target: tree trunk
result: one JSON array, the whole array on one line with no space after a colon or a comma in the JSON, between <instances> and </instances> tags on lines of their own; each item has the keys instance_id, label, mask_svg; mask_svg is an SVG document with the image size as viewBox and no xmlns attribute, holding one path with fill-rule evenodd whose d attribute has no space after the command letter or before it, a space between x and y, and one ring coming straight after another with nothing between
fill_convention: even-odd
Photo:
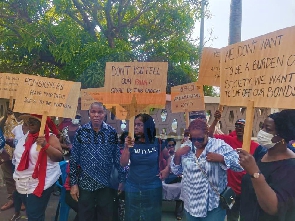
<instances>
[{"instance_id":1,"label":"tree trunk","mask_svg":"<svg viewBox=\"0 0 295 221\"><path fill-rule=\"evenodd\" d=\"M228 45L233 44L241 41L241 33L242 15L242 0L231 0L230 11L229 32Z\"/></svg>"}]
</instances>

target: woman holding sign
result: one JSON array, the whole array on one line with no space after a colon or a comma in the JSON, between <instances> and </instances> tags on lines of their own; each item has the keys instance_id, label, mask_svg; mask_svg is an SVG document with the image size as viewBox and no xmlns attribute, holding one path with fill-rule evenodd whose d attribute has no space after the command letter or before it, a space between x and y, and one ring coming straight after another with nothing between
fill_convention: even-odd
<instances>
[{"instance_id":1,"label":"woman holding sign","mask_svg":"<svg viewBox=\"0 0 295 221\"><path fill-rule=\"evenodd\" d=\"M207 123L203 120L199 119L195 119L190 124L188 128L191 142L185 142L176 152L171 161L171 170L176 175L183 174L182 181L181 199L184 201L184 206L187 221L224 221L226 214L225 205L220 204L220 194L226 190L227 190L227 169L231 169L235 171L243 171L238 162L238 154L230 146L220 139L210 138L209 135Z\"/></svg>"},{"instance_id":2,"label":"woman holding sign","mask_svg":"<svg viewBox=\"0 0 295 221\"><path fill-rule=\"evenodd\" d=\"M161 171L160 162L164 157L167 161L171 159L166 148L164 152L162 149L161 141L155 137L156 133L155 124L152 117L147 114L140 114L135 117L134 124L135 141L128 137L125 140L125 145L120 162L123 167L127 166L130 159L130 165L125 188L125 220L128 221L140 220L147 221L161 221L162 189L162 183L161 179L165 179L169 174L170 170L168 165Z\"/></svg>"},{"instance_id":3,"label":"woman holding sign","mask_svg":"<svg viewBox=\"0 0 295 221\"><path fill-rule=\"evenodd\" d=\"M247 173L243 178L242 183L241 204L240 221L295 221L295 189L294 185L295 181L295 154L289 149L287 147L288 141L295 139L295 110L283 110L281 112L269 115L265 120L262 128L257 135L258 144L267 149L267 153L256 164L254 157L242 149L239 151L240 163Z\"/></svg>"},{"instance_id":4,"label":"woman holding sign","mask_svg":"<svg viewBox=\"0 0 295 221\"><path fill-rule=\"evenodd\" d=\"M45 136L39 136L41 124L41 116L35 115L23 115L19 117L25 121L29 127L29 133L18 140L14 153L15 161L15 170L13 177L16 182L16 188L26 207L27 216L29 221L45 221L45 211L55 183L61 175L60 167L58 162L62 160L62 150L59 141L57 137L58 131L55 125L49 117L47 119L45 129ZM37 152L37 145L41 145L41 150ZM49 135L49 131L50 129L55 135Z\"/></svg>"}]
</instances>

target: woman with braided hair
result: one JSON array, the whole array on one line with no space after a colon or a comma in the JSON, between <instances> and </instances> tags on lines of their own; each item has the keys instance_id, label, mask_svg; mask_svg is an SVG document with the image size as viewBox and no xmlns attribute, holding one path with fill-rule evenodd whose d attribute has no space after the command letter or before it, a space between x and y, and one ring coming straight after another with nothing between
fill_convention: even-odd
<instances>
[{"instance_id":1,"label":"woman with braided hair","mask_svg":"<svg viewBox=\"0 0 295 221\"><path fill-rule=\"evenodd\" d=\"M286 147L290 140L294 140L295 136L295 110L282 110L284 111L269 115L265 120L262 129L258 132L257 137L258 142L262 147L267 149L266 153L261 159L256 162L253 156L243 150L239 150L240 163L247 173L243 178L242 183L241 204L240 221L295 221L295 189L294 185L295 181L295 153Z\"/></svg>"},{"instance_id":2,"label":"woman with braided hair","mask_svg":"<svg viewBox=\"0 0 295 221\"><path fill-rule=\"evenodd\" d=\"M190 124L188 129L191 142L184 142L176 152L174 156L171 160L171 170L176 175L183 174L182 183L181 198L184 202L184 206L187 221L224 221L227 211L219 206L220 200L219 194L225 190L227 186L227 175L226 170L230 168L231 169L238 172L243 170L238 163L238 153L222 140L209 137L208 127L206 122L200 119L195 119Z\"/></svg>"},{"instance_id":3,"label":"woman with braided hair","mask_svg":"<svg viewBox=\"0 0 295 221\"><path fill-rule=\"evenodd\" d=\"M16 188L22 200L25 204L28 218L29 221L45 221L45 211L55 183L61 175L60 167L58 162L62 160L62 150L59 141L57 137L58 131L55 125L48 116L45 127L44 136L39 136L41 124L41 116L37 115L23 115L19 118L25 121L29 127L29 133L18 140L14 153L15 163L15 170L13 177L16 182ZM37 151L37 145L41 145L41 150ZM53 134L49 134L50 130Z\"/></svg>"}]
</instances>

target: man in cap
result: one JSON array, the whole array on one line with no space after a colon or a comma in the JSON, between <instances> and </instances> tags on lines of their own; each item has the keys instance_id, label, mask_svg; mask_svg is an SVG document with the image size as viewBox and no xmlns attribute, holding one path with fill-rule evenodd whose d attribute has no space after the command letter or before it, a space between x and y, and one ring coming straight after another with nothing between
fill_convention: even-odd
<instances>
[{"instance_id":1,"label":"man in cap","mask_svg":"<svg viewBox=\"0 0 295 221\"><path fill-rule=\"evenodd\" d=\"M221 117L221 113L218 109L214 115L215 118L213 122L209 128L209 136L224 140L226 143L230 145L233 149L242 148L245 123L245 119L238 119L235 123L235 130L236 136L228 135L218 135L214 134L215 127L218 121L219 121ZM240 212L239 210L240 206L241 183L242 179L242 178L246 173L245 171L241 172L235 172L229 169L227 172L228 182L228 186L232 188L235 191L236 195L235 203L231 210L227 210L227 221L238 221ZM259 146L257 142L251 141L250 150L250 155L254 153L256 148Z\"/></svg>"}]
</instances>

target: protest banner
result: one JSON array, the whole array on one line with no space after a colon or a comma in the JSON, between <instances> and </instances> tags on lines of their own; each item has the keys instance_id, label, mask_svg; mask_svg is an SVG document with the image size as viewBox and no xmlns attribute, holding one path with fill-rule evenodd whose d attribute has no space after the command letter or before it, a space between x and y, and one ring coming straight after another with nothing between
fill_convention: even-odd
<instances>
[{"instance_id":1,"label":"protest banner","mask_svg":"<svg viewBox=\"0 0 295 221\"><path fill-rule=\"evenodd\" d=\"M165 107L166 99L167 74L168 68L168 62L106 62L105 80L105 84L106 92L109 93L106 97L106 103L119 104L130 104L134 94L138 105L139 104L158 105Z\"/></svg>"},{"instance_id":2,"label":"protest banner","mask_svg":"<svg viewBox=\"0 0 295 221\"><path fill-rule=\"evenodd\" d=\"M17 93L16 98L15 104L14 111L22 113L38 114L41 115L45 112L48 112L48 116L52 116L68 118L75 118L78 103L78 99L80 94L80 90L81 82L74 82L66 81L50 78L43 77L32 75L27 75L19 74L19 90L22 93Z\"/></svg>"},{"instance_id":3,"label":"protest banner","mask_svg":"<svg viewBox=\"0 0 295 221\"><path fill-rule=\"evenodd\" d=\"M99 102L103 103L103 99L105 90L105 88L89 88L87 89L81 89L81 110L89 110L90 105L94 102Z\"/></svg>"},{"instance_id":4,"label":"protest banner","mask_svg":"<svg viewBox=\"0 0 295 221\"><path fill-rule=\"evenodd\" d=\"M258 37L231 45L221 49L221 98L220 102L222 105L235 106L247 106L248 100L254 100L254 107L283 108L294 108L295 94L295 48L292 47L295 36L295 26L293 26Z\"/></svg>"},{"instance_id":5,"label":"protest banner","mask_svg":"<svg viewBox=\"0 0 295 221\"><path fill-rule=\"evenodd\" d=\"M171 87L171 112L174 113L181 112L185 112L186 126L187 128L189 124L189 113L190 111L194 111L205 110L204 94L203 89L203 85L200 85L196 82L192 82L194 83L190 83Z\"/></svg>"},{"instance_id":6,"label":"protest banner","mask_svg":"<svg viewBox=\"0 0 295 221\"><path fill-rule=\"evenodd\" d=\"M220 87L220 49L207 47L204 47L202 51L202 55L200 64L200 68L197 82L201 85L216 86Z\"/></svg>"},{"instance_id":7,"label":"protest banner","mask_svg":"<svg viewBox=\"0 0 295 221\"><path fill-rule=\"evenodd\" d=\"M4 73L0 73L0 98L10 99L9 100L9 108L12 109L13 101L17 93L17 91L19 87L19 76L18 74Z\"/></svg>"}]
</instances>

